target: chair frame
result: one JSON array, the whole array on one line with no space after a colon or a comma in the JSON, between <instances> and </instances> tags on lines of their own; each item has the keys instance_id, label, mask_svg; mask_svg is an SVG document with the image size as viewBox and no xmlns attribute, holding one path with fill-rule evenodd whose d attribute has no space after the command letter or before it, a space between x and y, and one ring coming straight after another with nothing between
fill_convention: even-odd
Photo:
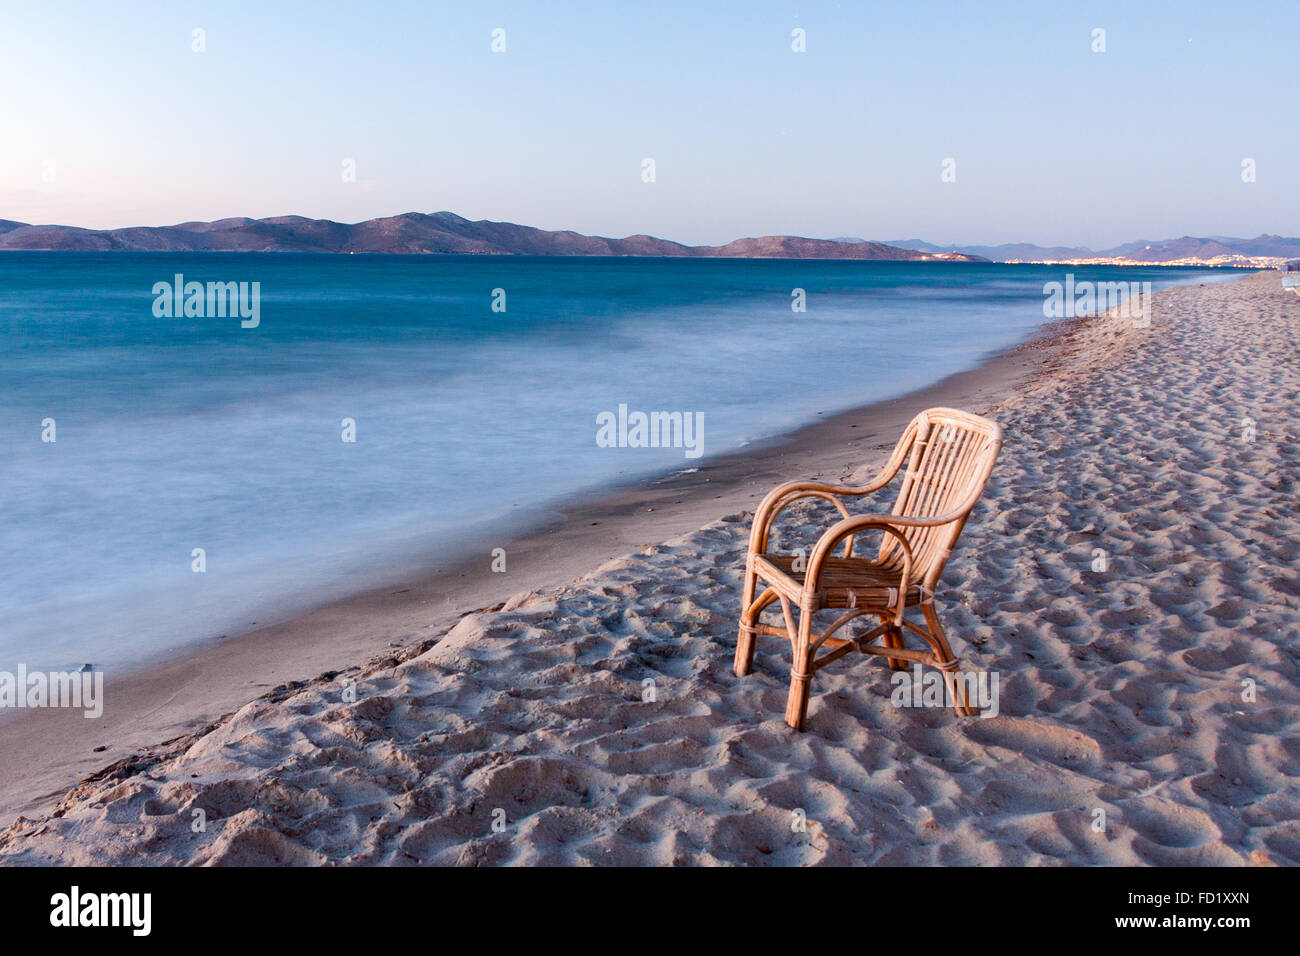
<instances>
[{"instance_id":1,"label":"chair frame","mask_svg":"<svg viewBox=\"0 0 1300 956\"><path fill-rule=\"evenodd\" d=\"M942 673L958 716L972 715L962 682L954 679L957 665L934 605L935 588L952 549L982 493L1002 445L1002 430L996 422L955 409L934 408L921 412L909 423L885 466L872 481L862 487L793 480L771 490L755 513L749 541L734 668L742 678L751 671L757 635L784 637L791 643L793 657L785 720L793 729L804 731L813 673L852 651L886 657L894 670L905 669L908 661L934 666ZM821 579L834 549L844 542L844 558L853 558L854 537L871 531L883 535L877 559L857 559L853 564L891 582L886 599L866 600L860 607L853 591L844 612L822 632L813 634L813 616L830 604ZM803 499L822 499L833 504L842 517L816 541L801 581L784 571L766 551L777 515L790 505ZM841 498L868 496L888 486L908 461L908 469L892 514L851 515ZM857 638L834 637L836 631L863 615L876 615L881 624ZM762 623L761 614L774 602L780 602L783 626ZM903 636L909 631L925 640L929 651L904 648ZM931 445L952 444L957 431L967 433L956 451L932 452ZM925 626L906 618L906 609L919 605ZM755 597L760 579L766 588ZM938 505L943 513L926 515Z\"/></svg>"}]
</instances>

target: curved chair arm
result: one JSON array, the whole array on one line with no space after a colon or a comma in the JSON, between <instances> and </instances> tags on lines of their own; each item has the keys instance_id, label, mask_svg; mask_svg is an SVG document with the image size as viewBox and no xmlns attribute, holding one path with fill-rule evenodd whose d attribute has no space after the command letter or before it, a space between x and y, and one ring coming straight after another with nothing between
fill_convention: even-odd
<instances>
[{"instance_id":1,"label":"curved chair arm","mask_svg":"<svg viewBox=\"0 0 1300 956\"><path fill-rule=\"evenodd\" d=\"M834 504L844 518L850 517L848 511L836 496L858 497L875 492L889 483L901 468L902 456L895 455L875 478L865 486L858 487L805 480L790 481L777 486L765 496L755 513L751 531L749 551L754 554L766 552L768 532L779 513L791 504L803 498L814 497L821 498Z\"/></svg>"},{"instance_id":2,"label":"curved chair arm","mask_svg":"<svg viewBox=\"0 0 1300 956\"><path fill-rule=\"evenodd\" d=\"M860 493L858 489L806 481L791 481L774 488L761 502L752 523L749 547L750 553L765 553L767 546L769 532L780 512L797 501L807 498L820 498L833 504L844 518L850 517L848 510L836 495L856 495Z\"/></svg>"},{"instance_id":3,"label":"curved chair arm","mask_svg":"<svg viewBox=\"0 0 1300 956\"><path fill-rule=\"evenodd\" d=\"M901 625L906 605L906 595L911 579L913 556L911 546L899 526L913 523L916 519L903 519L874 515L863 515L842 520L826 531L818 541L808 562L804 580L805 595L814 593L818 587L821 571L825 561L840 541L866 530L880 530L898 541L904 557L895 606L893 608L895 625Z\"/></svg>"},{"instance_id":4,"label":"curved chair arm","mask_svg":"<svg viewBox=\"0 0 1300 956\"><path fill-rule=\"evenodd\" d=\"M889 484L902 468L911 444L910 439L918 433L922 415L911 422L880 472L866 485L857 487L810 481L791 481L778 486L766 495L755 512L749 544L749 553L765 553L769 529L779 512L793 502L805 497L819 497L832 502L847 520L848 510L834 496L863 496L874 492ZM961 516L958 512L970 510L979 496L978 490L969 502L948 515L924 522L938 525L945 524ZM851 553L852 541L846 546L846 555ZM897 524L910 522L891 519ZM1000 438L995 445L1000 448ZM996 447L992 455L996 458Z\"/></svg>"},{"instance_id":5,"label":"curved chair arm","mask_svg":"<svg viewBox=\"0 0 1300 956\"><path fill-rule=\"evenodd\" d=\"M962 500L943 514L930 517L924 517L904 515L864 515L858 517L872 521L883 521L893 525L904 527L936 527L967 519L983 495L985 482L976 482ZM982 450L977 461L978 467L989 470L1000 449L1000 441Z\"/></svg>"}]
</instances>

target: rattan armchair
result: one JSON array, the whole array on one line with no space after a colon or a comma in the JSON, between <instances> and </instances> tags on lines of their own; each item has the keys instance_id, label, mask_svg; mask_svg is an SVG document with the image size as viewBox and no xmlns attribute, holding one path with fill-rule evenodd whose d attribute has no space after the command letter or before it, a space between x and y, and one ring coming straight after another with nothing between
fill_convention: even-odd
<instances>
[{"instance_id":1,"label":"rattan armchair","mask_svg":"<svg viewBox=\"0 0 1300 956\"><path fill-rule=\"evenodd\" d=\"M956 541L983 491L1002 444L1002 430L996 422L961 411L936 407L918 414L908 425L880 475L862 488L798 480L778 486L764 498L755 515L749 542L734 669L739 677L751 670L756 636L779 636L790 640L793 657L785 720L793 729L804 730L812 676L816 671L851 651L887 657L895 670L915 661L936 667L943 673L958 715L971 714L961 681L952 680L957 665L935 609L935 587ZM797 500L817 497L833 504L842 517L822 534L809 555L768 553L769 536L778 513ZM852 516L841 498L868 496L888 486L907 463L891 513ZM858 637L833 636L845 625L866 614L879 619L879 625ZM882 539L874 557L854 557L854 537L878 532ZM843 612L820 633L813 633L814 615L829 608ZM761 621L763 611L779 601L782 619L780 626ZM925 640L929 650L905 648L903 633L910 632ZM907 618L906 611L919 607L925 626ZM832 555L843 542L843 557Z\"/></svg>"}]
</instances>

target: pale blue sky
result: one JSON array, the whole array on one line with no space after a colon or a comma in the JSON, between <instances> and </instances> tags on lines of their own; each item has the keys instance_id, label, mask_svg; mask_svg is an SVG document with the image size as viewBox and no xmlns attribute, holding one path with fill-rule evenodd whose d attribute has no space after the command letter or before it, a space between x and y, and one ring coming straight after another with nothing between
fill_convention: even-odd
<instances>
[{"instance_id":1,"label":"pale blue sky","mask_svg":"<svg viewBox=\"0 0 1300 956\"><path fill-rule=\"evenodd\" d=\"M1300 124L1298 120L1300 4L1293 2L944 3L592 2L199 2L5 0L0 8L0 218L104 227L291 213L349 221L410 211L437 211L615 236L644 232L695 244L772 233L967 242L1029 241L1110 246L1129 239L1198 235L1300 234ZM1247 156L1257 163L1257 182L1243 184L1240 165ZM507 52L491 53L491 30L505 28ZM791 30L807 32L807 53L791 52ZM940 182L941 162L956 159L957 182ZM657 182L640 181L644 157L656 160ZM344 158L356 159L357 183L341 181ZM1105 28L1107 52L1093 54L1091 32ZM206 30L206 53L190 50L195 27Z\"/></svg>"}]
</instances>

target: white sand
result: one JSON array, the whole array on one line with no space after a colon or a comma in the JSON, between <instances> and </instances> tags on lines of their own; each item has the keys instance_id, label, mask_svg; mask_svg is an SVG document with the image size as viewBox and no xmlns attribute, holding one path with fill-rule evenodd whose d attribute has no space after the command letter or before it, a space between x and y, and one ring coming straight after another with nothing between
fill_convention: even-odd
<instances>
[{"instance_id":1,"label":"white sand","mask_svg":"<svg viewBox=\"0 0 1300 956\"><path fill-rule=\"evenodd\" d=\"M730 672L748 514L737 514L607 565L565 587L521 595L498 611L468 615L440 640L250 704L206 731L149 749L72 790L49 816L19 821L0 837L0 861L30 863L590 863L1197 864L1300 863L1300 589L1296 478L1300 455L1294 406L1300 382L1300 303L1271 276L1160 293L1151 329L1117 318L1095 321L1054 346L1054 371L1020 396L987 410L1008 432L1003 456L944 576L939 606L958 657L1000 676L1000 717L959 719L946 709L894 708L885 662L852 655L816 675L806 734L782 723L790 654L779 640L761 638L754 674L741 680ZM827 509L809 504L781 540L814 535ZM1107 572L1090 570L1095 547L1109 552ZM857 472L864 479L888 452L881 446ZM1246 415L1258 424L1253 444L1241 438ZM1243 700L1243 680L1255 681L1256 700ZM645 680L654 681L655 702L642 700Z\"/></svg>"}]
</instances>

